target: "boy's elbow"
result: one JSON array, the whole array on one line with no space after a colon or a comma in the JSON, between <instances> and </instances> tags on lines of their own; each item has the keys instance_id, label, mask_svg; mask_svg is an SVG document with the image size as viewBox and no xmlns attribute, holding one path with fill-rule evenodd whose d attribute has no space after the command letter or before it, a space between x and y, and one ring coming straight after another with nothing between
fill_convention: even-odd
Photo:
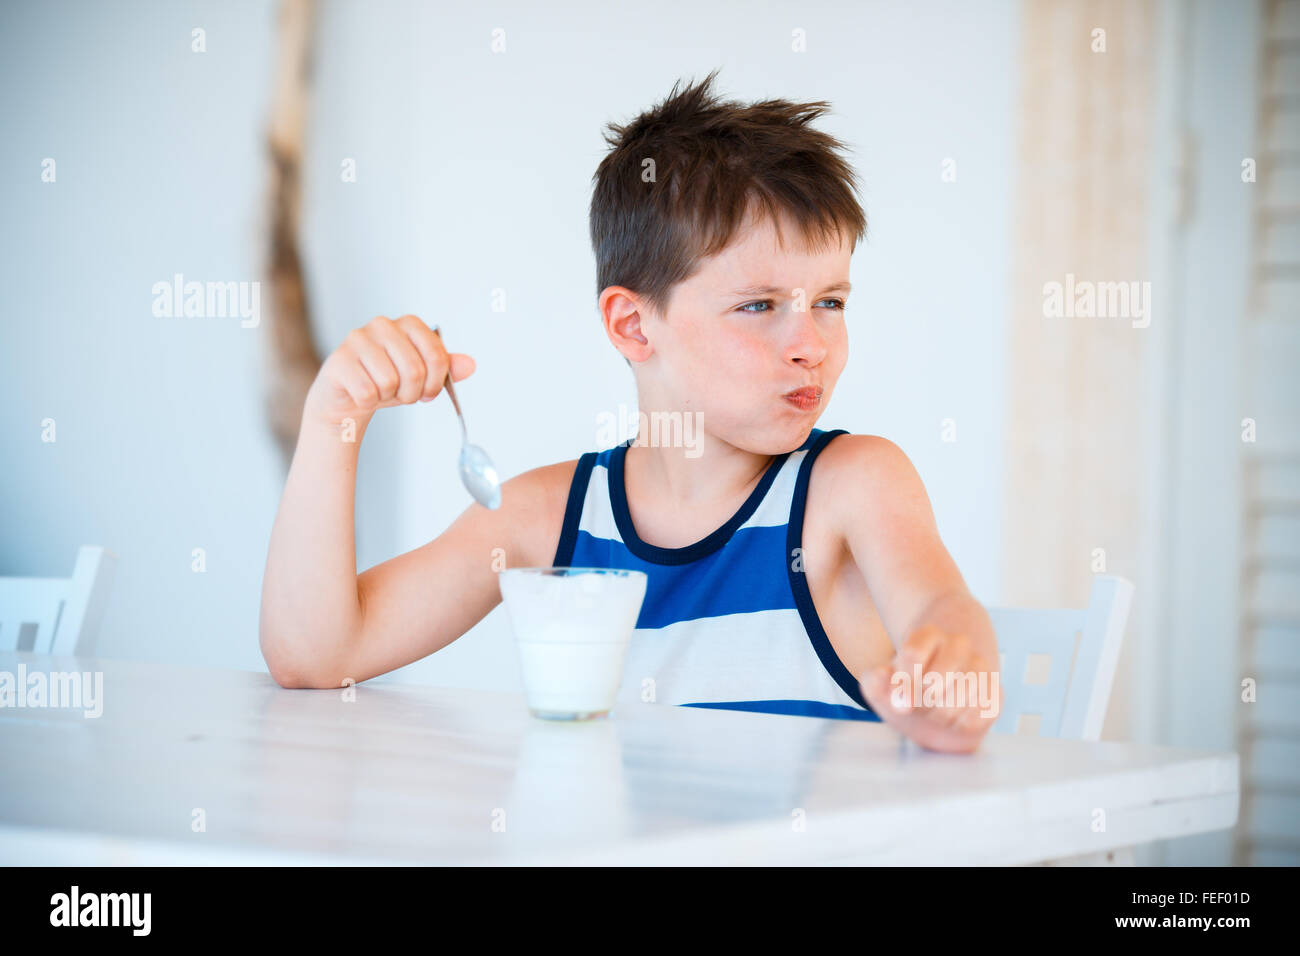
<instances>
[{"instance_id":1,"label":"boy's elbow","mask_svg":"<svg viewBox=\"0 0 1300 956\"><path fill-rule=\"evenodd\" d=\"M259 618L259 646L270 676L281 687L292 689L329 689L341 686L338 675L350 673L344 664L351 659L350 642L340 634L325 640L309 640L300 627L278 620L264 608Z\"/></svg>"},{"instance_id":2,"label":"boy's elbow","mask_svg":"<svg viewBox=\"0 0 1300 956\"><path fill-rule=\"evenodd\" d=\"M268 663L268 670L272 678L280 687L288 689L301 689L310 688L315 686L299 672L286 669L283 665L277 666Z\"/></svg>"},{"instance_id":3,"label":"boy's elbow","mask_svg":"<svg viewBox=\"0 0 1300 956\"><path fill-rule=\"evenodd\" d=\"M273 680L280 686L287 689L302 688L312 688L317 686L313 677L287 650L280 642L263 630L260 639L261 651L269 673Z\"/></svg>"},{"instance_id":4,"label":"boy's elbow","mask_svg":"<svg viewBox=\"0 0 1300 956\"><path fill-rule=\"evenodd\" d=\"M308 686L301 672L275 655L267 653L265 646L263 646L263 655L269 674L278 685L284 688L300 688Z\"/></svg>"}]
</instances>

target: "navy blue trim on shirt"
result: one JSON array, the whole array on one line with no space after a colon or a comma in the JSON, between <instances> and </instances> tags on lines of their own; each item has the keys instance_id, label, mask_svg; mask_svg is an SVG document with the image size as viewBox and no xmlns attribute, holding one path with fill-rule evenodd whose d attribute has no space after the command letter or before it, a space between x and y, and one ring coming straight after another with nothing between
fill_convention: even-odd
<instances>
[{"instance_id":1,"label":"navy blue trim on shirt","mask_svg":"<svg viewBox=\"0 0 1300 956\"><path fill-rule=\"evenodd\" d=\"M570 486L561 533L552 567L567 567L571 563L591 472L598 454L597 452L588 452L579 457Z\"/></svg>"},{"instance_id":2,"label":"navy blue trim on shirt","mask_svg":"<svg viewBox=\"0 0 1300 956\"><path fill-rule=\"evenodd\" d=\"M806 700L767 700L687 703L679 706L816 717L832 719L843 719L882 722L880 718L869 709L863 710L846 705Z\"/></svg>"},{"instance_id":3,"label":"navy blue trim on shirt","mask_svg":"<svg viewBox=\"0 0 1300 956\"><path fill-rule=\"evenodd\" d=\"M821 429L813 428L805 440L796 451L802 451L808 449L819 440L821 435L827 433Z\"/></svg>"},{"instance_id":4,"label":"navy blue trim on shirt","mask_svg":"<svg viewBox=\"0 0 1300 956\"><path fill-rule=\"evenodd\" d=\"M608 466L608 480L612 510L619 533L626 548L635 556L645 561L663 565L678 565L693 562L714 552L724 546L734 533L755 512L791 452L786 452L775 458L741 507L726 523L704 538L690 545L679 548L665 548L647 544L636 533L628 507L624 477L624 459L628 448L635 439L631 438L613 449Z\"/></svg>"},{"instance_id":5,"label":"navy blue trim on shirt","mask_svg":"<svg viewBox=\"0 0 1300 956\"><path fill-rule=\"evenodd\" d=\"M872 715L869 719L880 719L863 697L858 680L841 661L829 640L815 608L807 581L806 571L794 569L794 550L802 547L802 536L808 488L812 466L817 456L836 435L849 433L845 429L836 429L819 434L802 461L796 482L787 530L786 559L788 576L798 610L814 650L828 673L848 696Z\"/></svg>"}]
</instances>

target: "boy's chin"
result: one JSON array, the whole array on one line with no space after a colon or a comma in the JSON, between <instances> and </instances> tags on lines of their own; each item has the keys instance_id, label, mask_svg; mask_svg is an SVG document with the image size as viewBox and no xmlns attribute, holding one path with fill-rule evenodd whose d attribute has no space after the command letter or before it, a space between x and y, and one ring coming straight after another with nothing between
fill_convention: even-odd
<instances>
[{"instance_id":1,"label":"boy's chin","mask_svg":"<svg viewBox=\"0 0 1300 956\"><path fill-rule=\"evenodd\" d=\"M786 418L757 423L743 435L738 435L728 443L753 454L773 456L791 452L799 448L807 439L816 424L815 416L810 415L795 419Z\"/></svg>"}]
</instances>

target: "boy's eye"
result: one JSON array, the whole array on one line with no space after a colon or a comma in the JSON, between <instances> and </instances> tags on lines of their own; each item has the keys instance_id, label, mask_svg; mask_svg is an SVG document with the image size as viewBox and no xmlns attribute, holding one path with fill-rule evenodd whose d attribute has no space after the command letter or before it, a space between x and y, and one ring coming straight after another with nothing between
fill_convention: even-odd
<instances>
[{"instance_id":1,"label":"boy's eye","mask_svg":"<svg viewBox=\"0 0 1300 956\"><path fill-rule=\"evenodd\" d=\"M829 302L836 303L829 308L835 311L843 311L846 306L845 300L834 298L828 298L819 301L822 302ZM748 303L740 307L740 311L752 311L749 306L772 306L772 300L764 300L760 301ZM759 310L759 314L771 310L765 307L763 310Z\"/></svg>"}]
</instances>

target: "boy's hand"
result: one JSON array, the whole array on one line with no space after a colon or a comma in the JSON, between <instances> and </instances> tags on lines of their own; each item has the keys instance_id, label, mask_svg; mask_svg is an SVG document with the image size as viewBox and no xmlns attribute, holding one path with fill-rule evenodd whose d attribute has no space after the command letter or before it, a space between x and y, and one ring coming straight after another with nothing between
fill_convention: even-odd
<instances>
[{"instance_id":1,"label":"boy's hand","mask_svg":"<svg viewBox=\"0 0 1300 956\"><path fill-rule=\"evenodd\" d=\"M404 315L395 320L380 316L349 333L344 342L326 359L309 390L303 416L335 426L349 417L360 424L380 408L431 400L440 393L449 368L454 382L466 378L475 370L476 364L470 355L446 352L438 332L413 315Z\"/></svg>"},{"instance_id":2,"label":"boy's hand","mask_svg":"<svg viewBox=\"0 0 1300 956\"><path fill-rule=\"evenodd\" d=\"M997 662L990 662L975 652L969 639L964 634L953 634L929 626L919 628L908 638L890 663L869 670L862 677L860 684L865 700L882 720L925 748L945 752L968 753L974 750L1000 714L1004 697L998 676ZM963 677L967 672L975 675L974 694L964 693L964 699L948 696L949 674L955 675L952 683L968 691L972 683ZM937 680L937 691L925 694L926 682ZM923 703L927 696L935 696L938 702L927 706ZM916 664L920 666L921 682L916 681ZM981 688L980 674L985 674Z\"/></svg>"}]
</instances>

